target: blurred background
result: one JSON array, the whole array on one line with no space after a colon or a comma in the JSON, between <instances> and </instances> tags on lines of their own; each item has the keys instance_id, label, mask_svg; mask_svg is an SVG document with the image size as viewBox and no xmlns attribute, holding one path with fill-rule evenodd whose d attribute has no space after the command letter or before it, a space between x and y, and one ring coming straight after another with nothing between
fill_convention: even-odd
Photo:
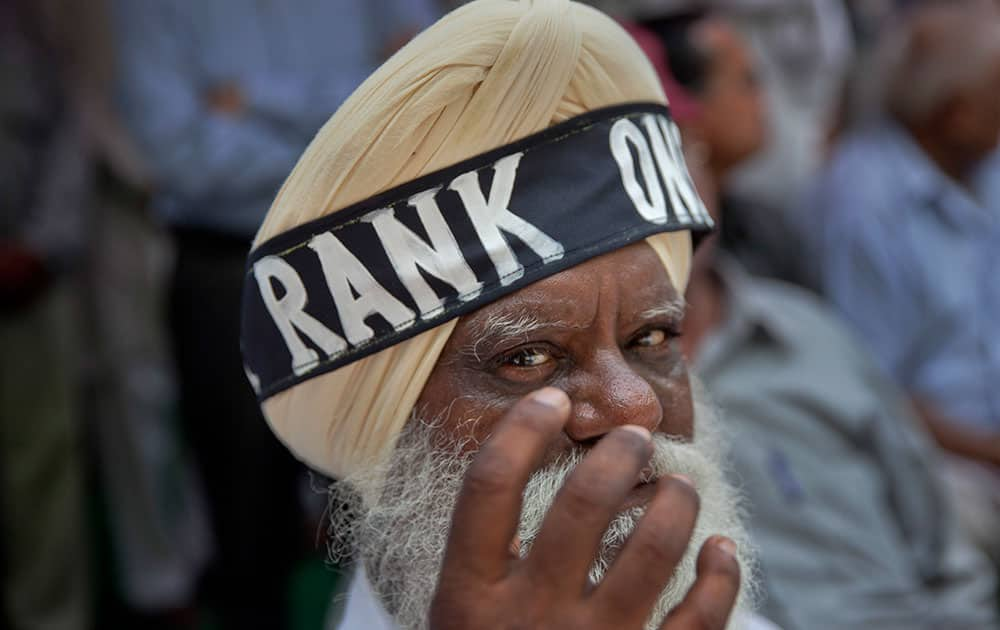
<instances>
[{"instance_id":1,"label":"blurred background","mask_svg":"<svg viewBox=\"0 0 1000 630\"><path fill-rule=\"evenodd\" d=\"M326 489L329 483L298 464L269 432L243 374L238 342L243 262L270 201L318 128L377 65L459 2L439 0L0 0L0 509L3 606L0 627L19 629L141 628L318 630L333 624L346 583L341 568L326 562ZM698 188L722 226L716 246L750 274L796 286L851 332L886 385L870 395L901 404L941 459L919 460L967 540L993 564L977 568L990 590L1000 554L1000 269L1000 33L992 0L611 0L592 3L628 25L661 74ZM894 454L862 439L853 443L874 469L890 469ZM794 503L797 483L771 454L765 469ZM908 537L924 517L903 510L897 525ZM831 378L823 383L835 401L848 385ZM809 452L822 454L826 438L815 437ZM880 499L887 507L901 500L888 490Z\"/></svg>"}]
</instances>

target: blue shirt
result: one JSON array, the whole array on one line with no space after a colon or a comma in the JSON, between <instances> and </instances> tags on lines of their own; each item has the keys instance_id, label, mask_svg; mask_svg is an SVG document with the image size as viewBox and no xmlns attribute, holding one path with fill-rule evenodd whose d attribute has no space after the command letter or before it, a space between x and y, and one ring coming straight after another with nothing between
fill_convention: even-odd
<instances>
[{"instance_id":1,"label":"blue shirt","mask_svg":"<svg viewBox=\"0 0 1000 630\"><path fill-rule=\"evenodd\" d=\"M1000 217L1000 150L996 150L977 171L975 182L977 196L987 208L996 216Z\"/></svg>"},{"instance_id":2,"label":"blue shirt","mask_svg":"<svg viewBox=\"0 0 1000 630\"><path fill-rule=\"evenodd\" d=\"M122 109L135 136L150 158L156 181L154 207L167 224L213 230L250 239L260 225L274 195L319 127L375 68L391 43L428 25L436 17L431 0L211 0L203 2L173 2L166 0L119 0L115 3L119 61L119 92ZM216 113L207 106L205 95L210 89L232 82L242 91L247 109L238 117Z\"/></svg>"},{"instance_id":3,"label":"blue shirt","mask_svg":"<svg viewBox=\"0 0 1000 630\"><path fill-rule=\"evenodd\" d=\"M967 424L993 430L1000 429L1000 319L995 308L998 264L997 214L988 211L964 189L937 168L902 128L886 123L849 135L836 149L811 198L809 231L816 235L822 290L861 336L882 367L907 390L933 401L949 416Z\"/></svg>"}]
</instances>

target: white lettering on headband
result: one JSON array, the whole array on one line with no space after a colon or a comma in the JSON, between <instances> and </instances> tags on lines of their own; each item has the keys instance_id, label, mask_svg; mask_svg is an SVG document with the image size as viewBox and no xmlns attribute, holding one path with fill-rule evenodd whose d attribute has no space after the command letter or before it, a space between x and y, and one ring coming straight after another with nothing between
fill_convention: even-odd
<instances>
[{"instance_id":1,"label":"white lettering on headband","mask_svg":"<svg viewBox=\"0 0 1000 630\"><path fill-rule=\"evenodd\" d=\"M462 172L448 180L403 198L405 203L389 203L361 214L350 222L369 224L375 237L364 247L381 247L393 277L375 274L357 256L359 245L343 241L336 227L313 234L302 242L317 260L324 281L307 284L281 251L254 259L250 268L262 303L285 345L292 375L302 377L320 365L373 341L379 334L365 321L377 314L396 334L443 316L450 305L474 302L484 292L484 258L478 253L478 264L471 264L453 227L455 219L442 214L442 195L450 195L450 207L455 208L455 195L477 241L477 251L485 252L499 287L506 287L524 278L526 261L518 257L530 251L544 265L560 261L568 251L556 232L547 232L527 219L544 210L512 207L518 185L518 173L526 154L524 150L504 155L487 166ZM707 228L712 224L684 166L677 126L661 113L644 113L609 121L603 146L618 167L618 184L641 221L617 218L632 230L666 231L641 227L642 223L674 229ZM321 285L327 293L322 299L335 307L340 333L306 310ZM431 278L455 290L450 303L427 281ZM410 226L401 221L397 212L409 211ZM487 188L479 174L492 171ZM512 238L521 245L520 250L512 246ZM588 126L579 133L594 131ZM602 195L613 194L601 188Z\"/></svg>"}]
</instances>

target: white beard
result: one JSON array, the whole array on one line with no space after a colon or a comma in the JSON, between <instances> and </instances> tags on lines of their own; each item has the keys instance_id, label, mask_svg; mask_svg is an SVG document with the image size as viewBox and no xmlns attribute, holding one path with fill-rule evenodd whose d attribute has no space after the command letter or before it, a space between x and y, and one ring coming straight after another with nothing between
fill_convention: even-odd
<instances>
[{"instance_id":1,"label":"white beard","mask_svg":"<svg viewBox=\"0 0 1000 630\"><path fill-rule=\"evenodd\" d=\"M419 630L427 627L427 614L433 597L450 526L453 507L465 473L475 453L461 453L462 444L451 440L448 448L442 448L441 428L413 417L401 435L390 467L357 475L337 485L332 496L331 553L335 560L353 555L362 560L375 593L402 630ZM654 435L654 453L650 462L654 478L670 472L690 477L701 497L701 507L689 547L653 609L647 628L656 628L666 613L681 601L696 578L696 557L704 541L717 533L728 537L737 544L743 582L737 608L744 611L753 609L755 564L753 549L741 521L741 498L725 478L721 464L724 452L719 423L712 411L699 404L693 444ZM522 556L529 553L545 514L568 475L587 453L579 448L533 475L526 487L519 530ZM645 511L637 507L617 515L605 533L599 553L589 574L597 584ZM361 501L358 496L379 498Z\"/></svg>"}]
</instances>

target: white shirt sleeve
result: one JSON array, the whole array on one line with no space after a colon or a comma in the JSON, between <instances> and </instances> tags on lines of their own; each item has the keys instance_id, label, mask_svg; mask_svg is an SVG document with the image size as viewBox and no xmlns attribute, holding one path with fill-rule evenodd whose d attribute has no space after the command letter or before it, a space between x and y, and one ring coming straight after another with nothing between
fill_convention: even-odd
<instances>
[{"instance_id":1,"label":"white shirt sleeve","mask_svg":"<svg viewBox=\"0 0 1000 630\"><path fill-rule=\"evenodd\" d=\"M339 626L339 630L397 630L395 625L376 597L372 590L363 567L359 565L353 576L343 618Z\"/></svg>"},{"instance_id":2,"label":"white shirt sleeve","mask_svg":"<svg viewBox=\"0 0 1000 630\"><path fill-rule=\"evenodd\" d=\"M754 613L739 613L732 621L731 625L734 630L781 630L779 627L766 619Z\"/></svg>"}]
</instances>

